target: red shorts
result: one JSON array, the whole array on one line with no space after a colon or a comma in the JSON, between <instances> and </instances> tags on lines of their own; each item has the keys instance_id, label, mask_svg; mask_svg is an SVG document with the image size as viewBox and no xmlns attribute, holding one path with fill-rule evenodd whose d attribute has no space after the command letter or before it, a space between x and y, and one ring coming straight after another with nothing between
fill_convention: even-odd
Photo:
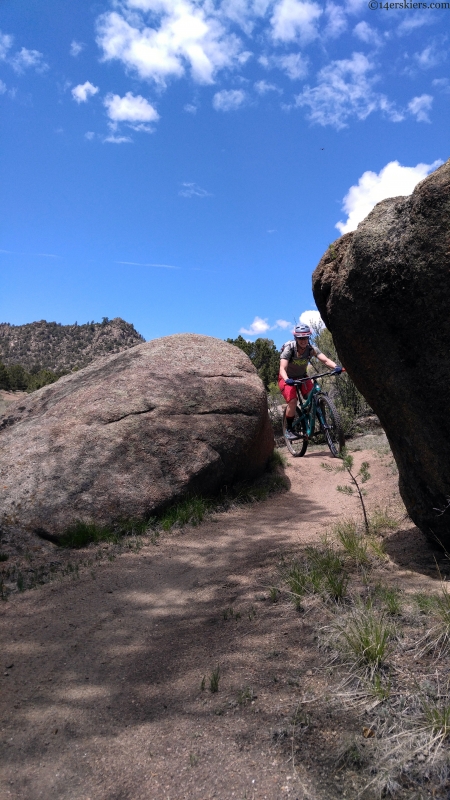
<instances>
[{"instance_id":1,"label":"red shorts","mask_svg":"<svg viewBox=\"0 0 450 800\"><path fill-rule=\"evenodd\" d=\"M297 395L295 386L287 385L282 377L279 374L278 379L278 385L283 396L286 402L296 399ZM313 381L309 379L301 384L300 385L302 397L306 397L314 386Z\"/></svg>"}]
</instances>

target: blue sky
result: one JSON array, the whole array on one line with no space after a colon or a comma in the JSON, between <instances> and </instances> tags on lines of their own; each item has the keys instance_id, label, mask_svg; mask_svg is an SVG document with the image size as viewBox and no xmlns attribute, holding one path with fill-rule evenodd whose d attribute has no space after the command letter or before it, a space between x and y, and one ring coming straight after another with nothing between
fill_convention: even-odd
<instances>
[{"instance_id":1,"label":"blue sky","mask_svg":"<svg viewBox=\"0 0 450 800\"><path fill-rule=\"evenodd\" d=\"M354 227L383 197L410 193L416 183L449 157L450 90L449 59L450 8L390 8L356 0L323 3L280 0L98 0L92 3L75 0L3 0L0 8L1 210L0 265L0 321L18 324L44 319L65 324L122 316L148 339L183 331L226 337L266 335L281 343L303 312L314 309L310 275L330 242Z\"/></svg>"}]
</instances>

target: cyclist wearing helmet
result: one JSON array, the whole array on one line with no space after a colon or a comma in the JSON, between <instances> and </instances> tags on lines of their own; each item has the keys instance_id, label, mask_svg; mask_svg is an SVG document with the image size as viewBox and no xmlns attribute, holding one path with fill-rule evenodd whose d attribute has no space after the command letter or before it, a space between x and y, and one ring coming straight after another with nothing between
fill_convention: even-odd
<instances>
[{"instance_id":1,"label":"cyclist wearing helmet","mask_svg":"<svg viewBox=\"0 0 450 800\"><path fill-rule=\"evenodd\" d=\"M312 334L311 328L304 323L296 326L292 332L294 336L294 340L286 343L282 348L278 381L279 388L287 403L286 414L286 438L293 439L299 438L292 430L292 424L295 417L297 401L297 395L293 380L306 377L308 364L313 356L338 374L342 373L342 368L310 344L309 338ZM313 380L308 380L301 384L302 397L306 397L313 386Z\"/></svg>"}]
</instances>

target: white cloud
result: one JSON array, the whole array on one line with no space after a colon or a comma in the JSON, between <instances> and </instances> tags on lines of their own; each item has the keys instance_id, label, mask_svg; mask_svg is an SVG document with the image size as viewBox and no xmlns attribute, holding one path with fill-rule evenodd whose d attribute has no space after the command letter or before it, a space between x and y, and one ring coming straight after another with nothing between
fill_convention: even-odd
<instances>
[{"instance_id":1,"label":"white cloud","mask_svg":"<svg viewBox=\"0 0 450 800\"><path fill-rule=\"evenodd\" d=\"M0 253L7 254L27 256L31 255L33 256L44 257L56 259L62 258L59 255L46 253L27 253L14 251L10 251L5 249L0 249Z\"/></svg>"},{"instance_id":2,"label":"white cloud","mask_svg":"<svg viewBox=\"0 0 450 800\"><path fill-rule=\"evenodd\" d=\"M267 318L262 318L258 316L255 316L254 320L248 328L243 327L239 329L239 333L251 336L263 334L270 330L281 329L285 329L291 327L292 323L288 321L281 319L276 320L275 324L270 325Z\"/></svg>"},{"instance_id":3,"label":"white cloud","mask_svg":"<svg viewBox=\"0 0 450 800\"><path fill-rule=\"evenodd\" d=\"M107 110L108 117L113 122L113 128L120 122L128 123L134 130L151 132L151 127L147 124L159 120L159 115L155 108L141 95L134 96L131 92L127 92L125 96L121 98L118 94L109 93L104 100L104 104Z\"/></svg>"},{"instance_id":4,"label":"white cloud","mask_svg":"<svg viewBox=\"0 0 450 800\"><path fill-rule=\"evenodd\" d=\"M423 122L430 123L428 112L431 111L433 100L433 96L424 93L423 95L415 97L408 103L408 109L413 116L415 116L418 122Z\"/></svg>"},{"instance_id":5,"label":"white cloud","mask_svg":"<svg viewBox=\"0 0 450 800\"><path fill-rule=\"evenodd\" d=\"M273 15L270 21L272 26L272 35L273 39L278 41L287 42L299 40L306 43L318 37L317 22L323 11L317 3L313 2L301 2L301 0L280 0L275 6Z\"/></svg>"},{"instance_id":6,"label":"white cloud","mask_svg":"<svg viewBox=\"0 0 450 800\"><path fill-rule=\"evenodd\" d=\"M203 189L196 184L192 182L185 182L181 184L183 188L179 191L178 195L185 197L190 198L194 196L201 197L210 197L213 195L207 191L208 190Z\"/></svg>"},{"instance_id":7,"label":"white cloud","mask_svg":"<svg viewBox=\"0 0 450 800\"><path fill-rule=\"evenodd\" d=\"M10 55L10 51L13 45L14 37L8 34L3 34L0 30L0 60L6 62L19 74L30 68L34 68L38 72L42 72L47 71L48 67L44 60L43 54L36 50L31 50L23 47L13 55Z\"/></svg>"},{"instance_id":8,"label":"white cloud","mask_svg":"<svg viewBox=\"0 0 450 800\"><path fill-rule=\"evenodd\" d=\"M0 81L0 94L4 94L7 90L7 87L5 83L1 80Z\"/></svg>"},{"instance_id":9,"label":"white cloud","mask_svg":"<svg viewBox=\"0 0 450 800\"><path fill-rule=\"evenodd\" d=\"M435 41L419 53L414 54L414 58L416 62L421 69L429 69L434 67L446 59L447 55L447 51L444 49L439 49Z\"/></svg>"},{"instance_id":10,"label":"white cloud","mask_svg":"<svg viewBox=\"0 0 450 800\"><path fill-rule=\"evenodd\" d=\"M256 21L258 17L264 17L270 4L270 0L223 0L220 6L220 15L234 22L241 27L244 32L250 37L254 29Z\"/></svg>"},{"instance_id":11,"label":"white cloud","mask_svg":"<svg viewBox=\"0 0 450 800\"><path fill-rule=\"evenodd\" d=\"M131 143L133 142L132 138L128 136L124 136L111 134L106 137L103 140L104 143L112 143L116 144Z\"/></svg>"},{"instance_id":12,"label":"white cloud","mask_svg":"<svg viewBox=\"0 0 450 800\"><path fill-rule=\"evenodd\" d=\"M437 79L434 79L431 84L435 87L440 91L444 93L450 93L450 80L447 78L441 78Z\"/></svg>"},{"instance_id":13,"label":"white cloud","mask_svg":"<svg viewBox=\"0 0 450 800\"><path fill-rule=\"evenodd\" d=\"M32 50L22 47L20 51L18 52L10 59L10 63L14 70L19 74L30 68L34 68L37 72L42 72L48 69L48 65L44 61L43 54L36 50Z\"/></svg>"},{"instance_id":14,"label":"white cloud","mask_svg":"<svg viewBox=\"0 0 450 800\"><path fill-rule=\"evenodd\" d=\"M247 96L244 90L221 90L214 95L213 100L213 106L216 111L229 111L238 109L245 101Z\"/></svg>"},{"instance_id":15,"label":"white cloud","mask_svg":"<svg viewBox=\"0 0 450 800\"><path fill-rule=\"evenodd\" d=\"M256 315L248 329L244 328L243 327L239 329L239 333L244 334L251 335L255 335L262 334L270 330L270 326L268 323L267 318L263 319Z\"/></svg>"},{"instance_id":16,"label":"white cloud","mask_svg":"<svg viewBox=\"0 0 450 800\"><path fill-rule=\"evenodd\" d=\"M345 127L348 123L349 118L353 116L360 120L366 119L368 115L376 110L380 110L386 113L392 121L400 121L402 117L384 95L374 92L373 86L378 79L373 73L375 66L363 53L353 53L351 59L333 61L322 69L318 75L318 85L313 88L306 86L302 93L295 97L296 105L300 107L309 106L309 119L313 122L323 126L330 125L339 130Z\"/></svg>"},{"instance_id":17,"label":"white cloud","mask_svg":"<svg viewBox=\"0 0 450 800\"><path fill-rule=\"evenodd\" d=\"M72 89L72 95L75 101L79 104L83 102L87 102L89 98L93 96L98 93L99 89L87 80L84 84L80 84Z\"/></svg>"},{"instance_id":18,"label":"white cloud","mask_svg":"<svg viewBox=\"0 0 450 800\"><path fill-rule=\"evenodd\" d=\"M84 137L89 141L93 140L95 137L95 133L91 131L89 131L85 133Z\"/></svg>"},{"instance_id":19,"label":"white cloud","mask_svg":"<svg viewBox=\"0 0 450 800\"><path fill-rule=\"evenodd\" d=\"M354 35L362 41L372 46L377 47L381 46L382 40L377 31L373 28L365 21L362 21L357 24L353 30Z\"/></svg>"},{"instance_id":20,"label":"white cloud","mask_svg":"<svg viewBox=\"0 0 450 800\"><path fill-rule=\"evenodd\" d=\"M321 328L325 326L319 312L316 310L308 310L303 312L300 316L300 323L307 324L313 327Z\"/></svg>"},{"instance_id":21,"label":"white cloud","mask_svg":"<svg viewBox=\"0 0 450 800\"><path fill-rule=\"evenodd\" d=\"M397 32L399 36L407 35L418 28L429 24L433 24L432 15L420 14L413 16L407 15L406 19L401 22L397 29Z\"/></svg>"},{"instance_id":22,"label":"white cloud","mask_svg":"<svg viewBox=\"0 0 450 800\"><path fill-rule=\"evenodd\" d=\"M328 2L326 6L325 13L328 21L324 31L324 36L331 38L337 38L347 29L347 20L343 7L332 2Z\"/></svg>"},{"instance_id":23,"label":"white cloud","mask_svg":"<svg viewBox=\"0 0 450 800\"><path fill-rule=\"evenodd\" d=\"M287 55L279 57L277 60L279 66L287 75L292 80L297 80L305 77L308 71L308 61L299 53L292 53Z\"/></svg>"},{"instance_id":24,"label":"white cloud","mask_svg":"<svg viewBox=\"0 0 450 800\"><path fill-rule=\"evenodd\" d=\"M0 33L0 59L5 60L7 56L9 50L12 46L13 42L13 36L6 34Z\"/></svg>"},{"instance_id":25,"label":"white cloud","mask_svg":"<svg viewBox=\"0 0 450 800\"><path fill-rule=\"evenodd\" d=\"M284 72L292 80L297 80L306 76L308 69L308 61L301 53L297 52L298 53L291 53L283 56L269 55L264 55L259 58L258 61L265 69L277 68Z\"/></svg>"},{"instance_id":26,"label":"white cloud","mask_svg":"<svg viewBox=\"0 0 450 800\"><path fill-rule=\"evenodd\" d=\"M264 80L259 81L255 82L254 87L258 94L263 95L271 91L281 92L281 90L275 85L268 82Z\"/></svg>"},{"instance_id":27,"label":"white cloud","mask_svg":"<svg viewBox=\"0 0 450 800\"><path fill-rule=\"evenodd\" d=\"M354 14L359 14L363 7L365 9L367 4L366 0L346 0L345 5L345 9L347 13Z\"/></svg>"},{"instance_id":28,"label":"white cloud","mask_svg":"<svg viewBox=\"0 0 450 800\"><path fill-rule=\"evenodd\" d=\"M343 210L348 216L346 222L339 221L335 226L342 234L355 230L360 222L367 216L377 203L387 198L399 196L405 196L411 194L417 184L444 162L437 160L431 164L420 163L413 167L405 167L400 165L398 161L389 162L378 174L371 171L364 172L357 184L351 187L344 198L342 206Z\"/></svg>"},{"instance_id":29,"label":"white cloud","mask_svg":"<svg viewBox=\"0 0 450 800\"><path fill-rule=\"evenodd\" d=\"M184 107L184 111L187 111L185 112L195 115L198 109L196 105L192 104L186 104Z\"/></svg>"},{"instance_id":30,"label":"white cloud","mask_svg":"<svg viewBox=\"0 0 450 800\"><path fill-rule=\"evenodd\" d=\"M161 268L168 269L173 269L177 270L181 269L180 267L171 265L155 263L143 263L139 262L119 261L114 262L118 264L129 265L147 267Z\"/></svg>"},{"instance_id":31,"label":"white cloud","mask_svg":"<svg viewBox=\"0 0 450 800\"><path fill-rule=\"evenodd\" d=\"M71 42L70 49L70 55L74 57L77 57L82 51L85 47L86 46L82 43L74 40Z\"/></svg>"},{"instance_id":32,"label":"white cloud","mask_svg":"<svg viewBox=\"0 0 450 800\"><path fill-rule=\"evenodd\" d=\"M228 34L214 12L214 7L206 2L203 6L190 0L124 0L121 14L115 11L101 15L98 20L98 43L103 52L104 60L119 60L129 69L135 71L141 78L152 80L164 86L169 77L182 77L187 64L190 68L193 79L200 83L213 83L216 71L237 64L242 51L241 43L237 36ZM152 24L147 25L145 12L149 12L148 21ZM135 13L128 13L132 7ZM135 8L144 13L138 14Z\"/></svg>"}]
</instances>

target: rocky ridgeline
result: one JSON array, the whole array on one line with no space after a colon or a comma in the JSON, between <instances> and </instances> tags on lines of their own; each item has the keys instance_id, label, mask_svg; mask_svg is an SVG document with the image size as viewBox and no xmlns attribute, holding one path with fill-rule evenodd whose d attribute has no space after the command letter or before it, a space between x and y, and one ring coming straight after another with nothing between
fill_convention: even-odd
<instances>
[{"instance_id":1,"label":"rocky ridgeline","mask_svg":"<svg viewBox=\"0 0 450 800\"><path fill-rule=\"evenodd\" d=\"M135 329L133 325L120 318L109 320L105 317L102 323L93 323L64 325L54 322L41 321L17 326L6 323L0 323L0 361L7 365L19 364L27 371L46 369L56 372L67 372L84 367L98 357L113 354L140 344L146 340Z\"/></svg>"},{"instance_id":2,"label":"rocky ridgeline","mask_svg":"<svg viewBox=\"0 0 450 800\"><path fill-rule=\"evenodd\" d=\"M251 479L263 471L274 446L264 387L249 359L239 348L207 336L187 334L159 338L97 361L82 369L13 403L0 421L0 526L4 529L18 527L57 538L78 521L107 525L131 519L143 519L169 503L191 493L208 493L239 480Z\"/></svg>"},{"instance_id":3,"label":"rocky ridgeline","mask_svg":"<svg viewBox=\"0 0 450 800\"><path fill-rule=\"evenodd\" d=\"M353 233L348 233L332 245L322 258L313 276L314 297L322 317L332 334L338 353L350 376L379 418L388 438L399 469L399 488L409 514L417 526L435 543L439 541L450 551L450 273L450 160L418 185L411 196L387 199L378 204Z\"/></svg>"}]
</instances>

